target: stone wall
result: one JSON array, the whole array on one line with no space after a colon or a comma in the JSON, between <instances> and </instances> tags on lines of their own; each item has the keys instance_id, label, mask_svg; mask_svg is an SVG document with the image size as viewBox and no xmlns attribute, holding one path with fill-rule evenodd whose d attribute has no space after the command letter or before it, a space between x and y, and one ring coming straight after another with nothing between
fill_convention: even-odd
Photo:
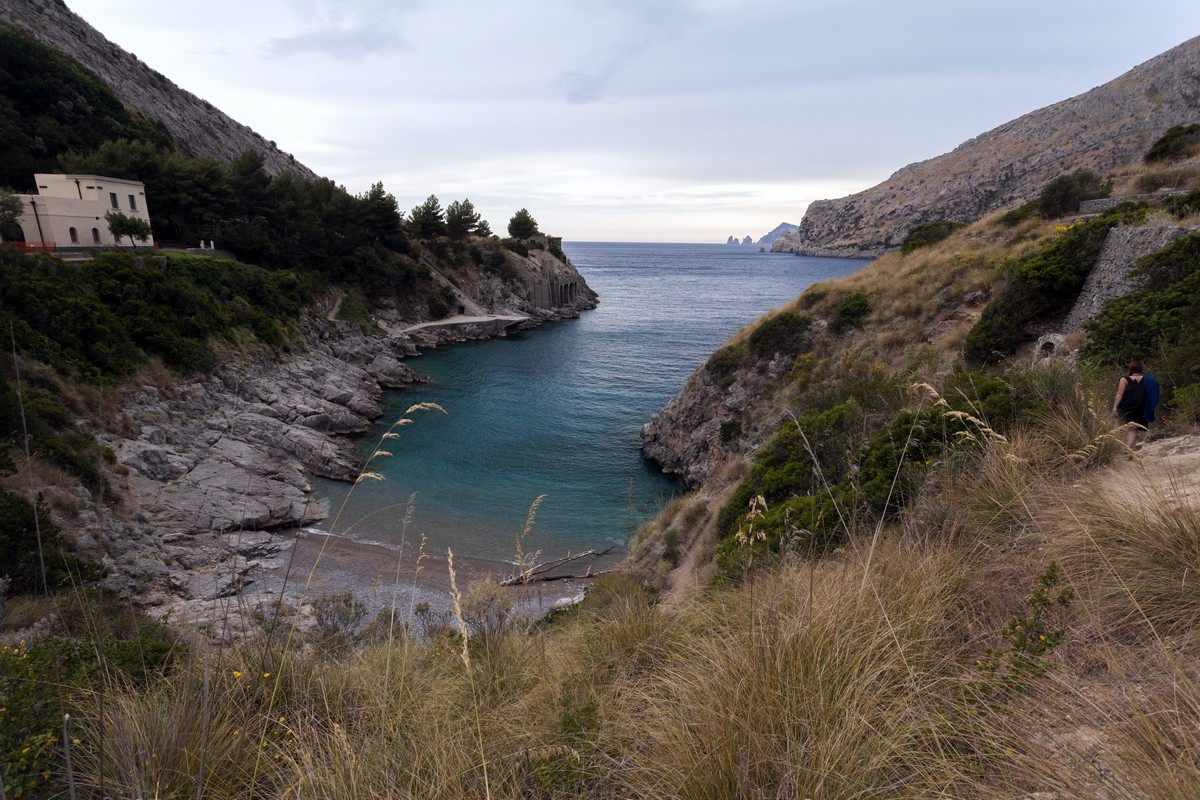
<instances>
[{"instance_id":1,"label":"stone wall","mask_svg":"<svg viewBox=\"0 0 1200 800\"><path fill-rule=\"evenodd\" d=\"M1084 322L1098 315L1106 303L1115 298L1141 288L1142 280L1130 273L1139 258L1163 248L1179 237L1191 231L1173 226L1147 226L1142 227L1118 227L1111 230L1106 239L1100 255L1087 280L1074 306L1063 323L1062 332L1067 333L1081 329Z\"/></svg>"}]
</instances>

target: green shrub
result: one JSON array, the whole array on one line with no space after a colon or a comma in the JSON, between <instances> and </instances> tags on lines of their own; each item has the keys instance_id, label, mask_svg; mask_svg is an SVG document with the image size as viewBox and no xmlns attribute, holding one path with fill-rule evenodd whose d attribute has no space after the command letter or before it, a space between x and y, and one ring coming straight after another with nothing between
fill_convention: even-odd
<instances>
[{"instance_id":1,"label":"green shrub","mask_svg":"<svg viewBox=\"0 0 1200 800\"><path fill-rule=\"evenodd\" d=\"M369 311L364 297L356 291L352 291L344 296L339 307L337 316L338 320L365 327L371 327Z\"/></svg>"},{"instance_id":2,"label":"green shrub","mask_svg":"<svg viewBox=\"0 0 1200 800\"><path fill-rule=\"evenodd\" d=\"M92 580L103 574L101 569L83 563L66 552L58 529L49 518L49 514L40 502L36 508L22 498L8 491L0 490L0 578L6 577L10 579L9 591L15 594L37 594L45 588L53 590L70 586L82 580ZM45 570L43 584L43 563Z\"/></svg>"},{"instance_id":3,"label":"green shrub","mask_svg":"<svg viewBox=\"0 0 1200 800\"><path fill-rule=\"evenodd\" d=\"M524 243L511 240L506 240L502 242L502 247L523 257L528 257L529 253L529 247Z\"/></svg>"},{"instance_id":4,"label":"green shrub","mask_svg":"<svg viewBox=\"0 0 1200 800\"><path fill-rule=\"evenodd\" d=\"M1200 360L1200 234L1191 234L1180 238L1158 252L1145 256L1137 262L1134 273L1145 276L1145 288L1110 301L1099 315L1085 325L1092 338L1084 352L1088 358L1111 364L1123 364L1130 360L1147 358L1151 354L1164 353L1160 374L1166 392L1175 386L1186 386L1195 383L1194 367Z\"/></svg>"},{"instance_id":5,"label":"green shrub","mask_svg":"<svg viewBox=\"0 0 1200 800\"><path fill-rule=\"evenodd\" d=\"M1080 169L1052 180L1044 187L1038 198L1038 208L1042 215L1048 219L1055 219L1078 211L1081 203L1086 200L1107 197L1111 191L1112 183L1101 179L1097 174L1090 170Z\"/></svg>"},{"instance_id":6,"label":"green shrub","mask_svg":"<svg viewBox=\"0 0 1200 800\"><path fill-rule=\"evenodd\" d=\"M1200 425L1200 383L1194 383L1176 388L1173 393L1173 405L1180 421L1188 425Z\"/></svg>"},{"instance_id":7,"label":"green shrub","mask_svg":"<svg viewBox=\"0 0 1200 800\"><path fill-rule=\"evenodd\" d=\"M58 601L57 619L69 630L63 635L44 635L0 647L0 771L8 798L62 797L67 795L62 784L62 749L59 744L64 711L80 717L75 702L84 692L90 693L100 681L140 683L168 671L185 650L172 632L160 623L118 608L120 604L78 593Z\"/></svg>"},{"instance_id":8,"label":"green shrub","mask_svg":"<svg viewBox=\"0 0 1200 800\"><path fill-rule=\"evenodd\" d=\"M934 244L948 238L951 234L960 229L966 227L966 223L942 220L922 224L911 228L902 245L900 251L902 255L906 255L920 248Z\"/></svg>"},{"instance_id":9,"label":"green shrub","mask_svg":"<svg viewBox=\"0 0 1200 800\"><path fill-rule=\"evenodd\" d=\"M664 553L663 558L672 566L676 566L679 562L681 538L678 529L674 528L670 528L664 535Z\"/></svg>"},{"instance_id":10,"label":"green shrub","mask_svg":"<svg viewBox=\"0 0 1200 800\"><path fill-rule=\"evenodd\" d=\"M1200 189L1196 189L1185 195L1165 198L1163 201L1164 208L1179 217L1182 218L1195 213L1200 213Z\"/></svg>"},{"instance_id":11,"label":"green shrub","mask_svg":"<svg viewBox=\"0 0 1200 800\"><path fill-rule=\"evenodd\" d=\"M1136 181L1136 188L1143 192L1154 192L1163 188L1173 188L1183 186L1200 174L1200 169L1190 168L1147 173L1138 177Z\"/></svg>"},{"instance_id":12,"label":"green shrub","mask_svg":"<svg viewBox=\"0 0 1200 800\"><path fill-rule=\"evenodd\" d=\"M1187 156L1200 146L1200 124L1180 125L1171 127L1151 146L1143 157L1143 161L1147 164L1166 161L1174 161Z\"/></svg>"},{"instance_id":13,"label":"green shrub","mask_svg":"<svg viewBox=\"0 0 1200 800\"><path fill-rule=\"evenodd\" d=\"M850 328L859 327L872 310L869 296L863 291L859 290L852 293L837 305L829 322L829 329L835 333L839 333Z\"/></svg>"},{"instance_id":14,"label":"green shrub","mask_svg":"<svg viewBox=\"0 0 1200 800\"><path fill-rule=\"evenodd\" d=\"M1069 311L1099 255L1109 230L1122 222L1139 222L1149 213L1147 205L1126 203L1109 210L1099 217L1061 229L1060 235L1044 249L1008 267L1009 281L985 308L979 320L966 336L964 354L968 361L978 364L992 362L1007 357L1029 336L1031 323Z\"/></svg>"},{"instance_id":15,"label":"green shrub","mask_svg":"<svg viewBox=\"0 0 1200 800\"><path fill-rule=\"evenodd\" d=\"M811 324L811 318L788 311L784 311L769 318L760 323L751 334L748 342L751 353L757 357L770 356L776 353L795 355L807 350L809 345L808 336Z\"/></svg>"},{"instance_id":16,"label":"green shrub","mask_svg":"<svg viewBox=\"0 0 1200 800\"><path fill-rule=\"evenodd\" d=\"M1033 217L1039 213L1039 200L1032 200L1006 212L999 217L999 222L1006 227L1014 227L1023 222Z\"/></svg>"},{"instance_id":17,"label":"green shrub","mask_svg":"<svg viewBox=\"0 0 1200 800\"><path fill-rule=\"evenodd\" d=\"M748 354L745 345L738 344L724 347L714 352L703 367L722 388L727 388L734 379L734 373L746 363Z\"/></svg>"},{"instance_id":18,"label":"green shrub","mask_svg":"<svg viewBox=\"0 0 1200 800\"><path fill-rule=\"evenodd\" d=\"M450 315L451 307L441 295L435 295L428 298L426 302L427 310L431 318L436 320L445 318Z\"/></svg>"},{"instance_id":19,"label":"green shrub","mask_svg":"<svg viewBox=\"0 0 1200 800\"><path fill-rule=\"evenodd\" d=\"M718 565L726 579L736 577L748 563L767 563L786 548L817 557L842 543L854 525L871 524L882 517L895 516L915 497L930 466L965 433L967 442L978 437L982 425L1001 432L1046 406L1036 392L1017 389L1008 380L960 369L945 379L942 396L949 410L970 416L945 415L946 408L927 405L904 408L901 394L865 375L843 380L818 405L805 398L805 412L784 423L769 442L756 453L753 467L718 515L717 526L723 541L718 549ZM753 536L745 535L753 524ZM827 411L811 410L826 405Z\"/></svg>"},{"instance_id":20,"label":"green shrub","mask_svg":"<svg viewBox=\"0 0 1200 800\"><path fill-rule=\"evenodd\" d=\"M721 424L719 431L719 436L721 443L727 445L740 437L742 432L742 423L738 420L727 420Z\"/></svg>"}]
</instances>

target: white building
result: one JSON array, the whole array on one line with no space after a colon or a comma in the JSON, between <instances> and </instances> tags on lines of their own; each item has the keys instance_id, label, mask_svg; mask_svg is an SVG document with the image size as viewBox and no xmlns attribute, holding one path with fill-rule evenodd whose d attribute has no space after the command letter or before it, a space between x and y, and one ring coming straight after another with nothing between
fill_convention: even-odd
<instances>
[{"instance_id":1,"label":"white building","mask_svg":"<svg viewBox=\"0 0 1200 800\"><path fill-rule=\"evenodd\" d=\"M56 250L60 248L129 246L133 244L127 236L117 243L109 231L104 215L112 209L150 223L144 186L141 182L91 175L34 174L38 195L18 195L24 206L24 212L17 221L23 233L26 249ZM155 242L151 236L145 244L153 248Z\"/></svg>"}]
</instances>

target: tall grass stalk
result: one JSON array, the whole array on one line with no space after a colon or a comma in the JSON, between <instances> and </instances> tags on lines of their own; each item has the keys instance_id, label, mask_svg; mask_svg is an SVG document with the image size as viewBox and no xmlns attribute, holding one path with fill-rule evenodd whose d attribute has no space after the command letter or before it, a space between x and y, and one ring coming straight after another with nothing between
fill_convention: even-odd
<instances>
[{"instance_id":1,"label":"tall grass stalk","mask_svg":"<svg viewBox=\"0 0 1200 800\"><path fill-rule=\"evenodd\" d=\"M516 534L515 539L516 560L520 574L522 585L528 585L536 565L537 559L541 552L540 549L531 554L527 559L523 549L525 540L532 529L535 521L538 508L547 495L541 494L534 500L528 511L526 520L521 530Z\"/></svg>"},{"instance_id":2,"label":"tall grass stalk","mask_svg":"<svg viewBox=\"0 0 1200 800\"><path fill-rule=\"evenodd\" d=\"M381 436L371 455L367 458L354 482L354 487L365 480L383 480L382 474L369 469L377 458L389 457L391 453L383 449L387 441L399 438L398 429L413 422L409 415L419 411L435 410L445 414L445 409L439 405L431 402L423 402L409 407L401 418L397 419ZM279 660L279 667L275 669L276 680L275 687L268 705L268 715L275 706L276 693L282 676L282 667L291 651L300 617L294 614ZM322 543L300 594L300 603L309 595L311 586L329 541L328 536ZM333 535L353 492L353 486L343 499L330 525L329 536ZM262 757L255 759L255 774L257 774ZM282 605L286 584L280 591L280 602ZM251 785L252 793L255 782L252 778Z\"/></svg>"},{"instance_id":3,"label":"tall grass stalk","mask_svg":"<svg viewBox=\"0 0 1200 800\"><path fill-rule=\"evenodd\" d=\"M462 641L461 657L468 680L470 684L475 716L475 726L479 756L483 773L484 787L487 799L491 800L491 787L488 771L488 759L483 739L482 724L480 720L480 700L472 669L469 646L469 633L463 611L462 598L457 586L456 575L453 563L453 552L448 549L447 554L448 570L451 589L453 615L457 622Z\"/></svg>"}]
</instances>

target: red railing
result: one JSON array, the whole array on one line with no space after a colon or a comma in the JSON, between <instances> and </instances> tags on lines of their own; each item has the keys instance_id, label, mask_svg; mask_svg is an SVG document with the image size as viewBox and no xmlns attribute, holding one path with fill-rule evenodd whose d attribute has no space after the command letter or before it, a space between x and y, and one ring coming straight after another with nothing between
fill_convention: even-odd
<instances>
[{"instance_id":1,"label":"red railing","mask_svg":"<svg viewBox=\"0 0 1200 800\"><path fill-rule=\"evenodd\" d=\"M13 242L5 241L0 244L17 248L27 253L47 253L54 252L57 247L56 243L50 242Z\"/></svg>"}]
</instances>

